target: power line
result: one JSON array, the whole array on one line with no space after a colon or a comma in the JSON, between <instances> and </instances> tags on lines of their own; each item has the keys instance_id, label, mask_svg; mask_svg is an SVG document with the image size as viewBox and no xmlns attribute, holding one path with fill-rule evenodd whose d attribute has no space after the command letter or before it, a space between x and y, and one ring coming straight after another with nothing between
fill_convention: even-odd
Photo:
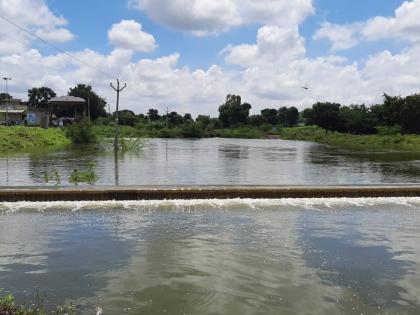
<instances>
[{"instance_id":1,"label":"power line","mask_svg":"<svg viewBox=\"0 0 420 315\"><path fill-rule=\"evenodd\" d=\"M54 49L62 53L81 64L82 64L109 77L114 77L109 74L82 60L63 49L42 38L34 33L5 17L0 15L0 19L4 20L5 21L11 25L17 28L27 34L40 41Z\"/></svg>"}]
</instances>

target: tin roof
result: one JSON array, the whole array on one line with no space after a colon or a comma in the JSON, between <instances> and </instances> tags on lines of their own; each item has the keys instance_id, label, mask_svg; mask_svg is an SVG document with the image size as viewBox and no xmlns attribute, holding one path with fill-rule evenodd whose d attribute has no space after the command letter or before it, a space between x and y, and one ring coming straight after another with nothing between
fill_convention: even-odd
<instances>
[{"instance_id":1,"label":"tin roof","mask_svg":"<svg viewBox=\"0 0 420 315\"><path fill-rule=\"evenodd\" d=\"M50 99L49 102L52 103L86 103L85 99L79 97L69 96L62 96L60 97L55 97Z\"/></svg>"}]
</instances>

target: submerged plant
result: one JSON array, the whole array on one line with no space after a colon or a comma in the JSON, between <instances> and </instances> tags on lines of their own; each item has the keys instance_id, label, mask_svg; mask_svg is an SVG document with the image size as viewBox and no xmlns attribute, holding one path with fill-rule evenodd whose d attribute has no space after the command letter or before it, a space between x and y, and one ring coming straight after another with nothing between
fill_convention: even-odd
<instances>
[{"instance_id":1,"label":"submerged plant","mask_svg":"<svg viewBox=\"0 0 420 315\"><path fill-rule=\"evenodd\" d=\"M44 182L47 183L54 182L56 186L60 184L61 182L61 177L58 171L56 170L48 171L48 170L44 172L43 177Z\"/></svg>"},{"instance_id":2,"label":"submerged plant","mask_svg":"<svg viewBox=\"0 0 420 315\"><path fill-rule=\"evenodd\" d=\"M121 151L123 152L134 151L138 151L142 149L144 145L144 142L139 138L125 138L121 137L119 142Z\"/></svg>"},{"instance_id":3,"label":"submerged plant","mask_svg":"<svg viewBox=\"0 0 420 315\"><path fill-rule=\"evenodd\" d=\"M69 181L71 183L77 185L81 183L86 183L91 185L95 184L98 179L98 177L95 171L96 163L94 162L88 162L86 166L87 170L79 170L75 169L70 176Z\"/></svg>"}]
</instances>

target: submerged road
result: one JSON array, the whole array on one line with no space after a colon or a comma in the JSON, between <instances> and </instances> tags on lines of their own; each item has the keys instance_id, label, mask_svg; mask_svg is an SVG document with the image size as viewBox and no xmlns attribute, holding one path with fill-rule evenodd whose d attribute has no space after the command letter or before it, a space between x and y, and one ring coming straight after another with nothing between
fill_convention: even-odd
<instances>
[{"instance_id":1,"label":"submerged road","mask_svg":"<svg viewBox=\"0 0 420 315\"><path fill-rule=\"evenodd\" d=\"M420 185L409 185L399 186L386 185L382 186L184 186L151 186L129 187L82 187L60 188L55 187L45 188L35 188L31 187L17 188L0 187L0 202L39 201L88 201L127 200L163 200L186 199L231 199L240 198L263 199L302 198L338 198L342 197L351 198L374 197L420 197Z\"/></svg>"}]
</instances>

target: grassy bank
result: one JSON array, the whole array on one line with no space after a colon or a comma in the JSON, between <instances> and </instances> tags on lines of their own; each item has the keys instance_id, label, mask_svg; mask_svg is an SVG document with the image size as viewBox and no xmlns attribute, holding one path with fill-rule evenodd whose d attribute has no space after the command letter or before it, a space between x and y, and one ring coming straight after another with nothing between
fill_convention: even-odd
<instances>
[{"instance_id":1,"label":"grassy bank","mask_svg":"<svg viewBox=\"0 0 420 315\"><path fill-rule=\"evenodd\" d=\"M18 150L22 150L63 145L70 144L71 142L65 135L63 131L59 129L50 129L32 128L21 126L14 126L12 127L0 127L0 152L4 152Z\"/></svg>"},{"instance_id":2,"label":"grassy bank","mask_svg":"<svg viewBox=\"0 0 420 315\"><path fill-rule=\"evenodd\" d=\"M281 138L287 140L297 140L310 141L352 149L359 149L364 150L368 149L379 150L397 150L420 151L420 135L354 135L335 132L326 134L324 130L318 127L312 126L307 126L305 127L301 127L285 128L281 130L280 135Z\"/></svg>"},{"instance_id":3,"label":"grassy bank","mask_svg":"<svg viewBox=\"0 0 420 315\"><path fill-rule=\"evenodd\" d=\"M157 129L149 128L142 126L136 127L120 126L121 137L134 138L138 137L143 138L215 138L213 137L230 138L257 139L263 139L269 137L268 133L261 130L259 128L246 126L237 128L208 130L186 130L185 126L183 127L165 128ZM115 130L114 126L97 125L93 127L93 129L95 134L100 138L114 138Z\"/></svg>"}]
</instances>

